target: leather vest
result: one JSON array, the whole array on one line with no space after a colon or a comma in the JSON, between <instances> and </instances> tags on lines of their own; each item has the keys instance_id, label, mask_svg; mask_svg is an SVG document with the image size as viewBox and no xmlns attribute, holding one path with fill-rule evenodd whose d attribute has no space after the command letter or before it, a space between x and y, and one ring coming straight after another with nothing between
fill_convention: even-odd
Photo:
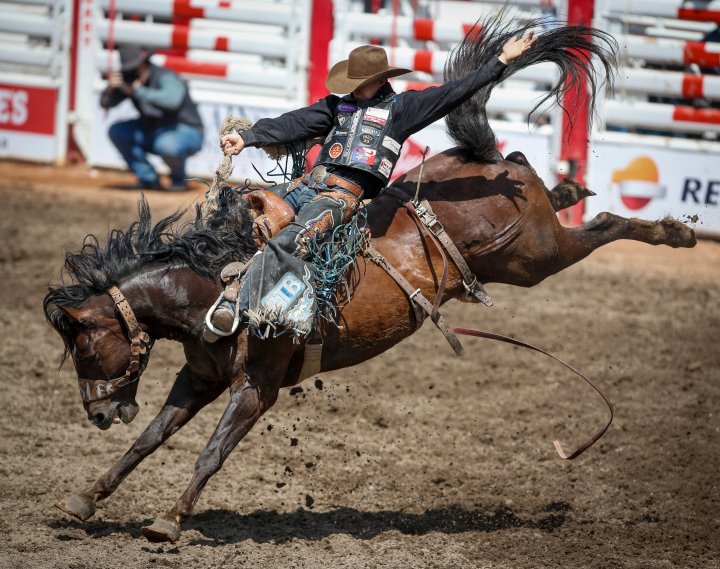
<instances>
[{"instance_id":1,"label":"leather vest","mask_svg":"<svg viewBox=\"0 0 720 569\"><path fill-rule=\"evenodd\" d=\"M191 99L186 84L186 92L182 102L178 109L173 111L161 108L151 103L132 96L132 101L140 114L143 123L154 128L181 123L195 127L201 130L203 129L203 124L196 105ZM151 63L149 77L147 85L150 88L158 88L161 78L164 74L173 72L152 64Z\"/></svg>"},{"instance_id":2,"label":"leather vest","mask_svg":"<svg viewBox=\"0 0 720 569\"><path fill-rule=\"evenodd\" d=\"M328 135L317 159L317 164L346 166L367 172L378 178L385 184L389 181L392 172L398 160L402 143L398 141L394 132L391 108L396 96L394 92L376 105L365 108L358 108L343 98L338 104L334 126Z\"/></svg>"}]
</instances>

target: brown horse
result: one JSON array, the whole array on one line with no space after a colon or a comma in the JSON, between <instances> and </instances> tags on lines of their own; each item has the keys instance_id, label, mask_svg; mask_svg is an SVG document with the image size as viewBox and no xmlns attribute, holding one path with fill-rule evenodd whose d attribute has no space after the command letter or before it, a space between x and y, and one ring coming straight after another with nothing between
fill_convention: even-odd
<instances>
[{"instance_id":1,"label":"brown horse","mask_svg":"<svg viewBox=\"0 0 720 569\"><path fill-rule=\"evenodd\" d=\"M80 378L99 380L102 386L111 378L124 378L111 393L84 401L89 420L103 430L117 421L131 422L137 411L135 399L139 376L148 357L127 341L127 307L106 292L116 285L134 313L139 328L152 339L167 338L183 342L186 359L162 409L126 454L93 484L60 502L57 507L83 521L94 515L96 502L111 495L126 476L144 459L226 389L230 391L229 403L208 443L198 458L192 480L173 507L142 532L150 539L174 541L179 537L182 523L189 518L206 483L263 413L273 406L280 389L299 382L305 347L293 344L289 335L265 341L243 333L207 345L201 339L205 314L221 290L214 278L228 261L247 259L254 251L253 237L245 211L219 211L205 222L199 218L180 234L169 231L179 215L168 217L152 227L147 207L142 203L139 221L126 232L114 231L103 248L91 235L80 252L66 256L66 270L76 284L54 288L45 299L46 317L62 337ZM590 193L568 180L549 192L521 154L515 153L504 159L498 155L483 115L487 91L477 98L479 112L449 118L449 124L461 146L432 158L425 165L420 194L428 200L470 268L481 281L531 286L579 261L599 247L620 238L690 248L696 243L692 229L672 219L651 222L603 213L577 229L560 226L555 211L581 199ZM380 267L362 258L356 264L352 301L339 309L338 320L342 327L326 326L321 371L340 369L380 354L417 330L421 323L406 295ZM438 251L428 243L402 203L412 196L419 173L415 168L367 208L374 246L416 287L432 299L444 266ZM607 61L608 52L582 38L603 35L591 29L563 28L542 35L534 48L534 61L553 60L564 70L563 79L588 77L583 52L568 48L586 49ZM464 290L459 272L451 265L443 301L464 296ZM471 40L486 50L503 43L513 30L492 34ZM460 50L455 71L468 64L467 52Z\"/></svg>"}]
</instances>

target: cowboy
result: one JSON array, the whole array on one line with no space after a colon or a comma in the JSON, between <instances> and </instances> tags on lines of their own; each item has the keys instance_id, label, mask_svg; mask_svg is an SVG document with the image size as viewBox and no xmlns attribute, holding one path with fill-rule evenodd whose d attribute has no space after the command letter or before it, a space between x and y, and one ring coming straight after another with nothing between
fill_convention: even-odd
<instances>
[{"instance_id":1,"label":"cowboy","mask_svg":"<svg viewBox=\"0 0 720 569\"><path fill-rule=\"evenodd\" d=\"M529 49L536 39L530 34L524 38L512 38L504 45L500 56L487 65L456 80L421 91L394 92L387 80L412 71L389 66L385 49L367 44L352 50L348 59L333 65L325 84L331 93L350 93L343 98L331 94L308 107L286 113L276 118L259 120L250 130L221 136L220 145L225 154L238 155L244 148L289 144L322 136L324 141L314 169L308 175L289 184L284 197L297 215L295 222L270 241L263 255L277 258L279 264L285 266L306 257L311 239L322 236L337 225L348 222L364 198L374 198L389 181L404 142L409 136L441 118L467 100L479 89L500 77L507 64ZM307 290L309 283L300 265L293 280L286 269L267 273L277 263L263 261L262 269L252 262L247 273L275 274L276 286L251 306L266 304L269 297L282 303L287 301L277 290L289 292L288 310L295 290ZM236 331L238 312L234 297L218 303L210 310L204 338L211 342ZM306 332L312 311L303 306L303 310L293 310L301 319L289 323L296 331Z\"/></svg>"},{"instance_id":2,"label":"cowboy","mask_svg":"<svg viewBox=\"0 0 720 569\"><path fill-rule=\"evenodd\" d=\"M200 150L203 139L203 125L196 105L192 100L186 83L174 72L154 65L149 60L150 53L135 45L124 45L119 48L121 66L119 71L109 73L107 86L101 95L101 107L106 108L114 107L127 98L131 99L139 114L139 118L115 123L109 128L109 137L138 179L136 189L162 189L158 175L146 156L147 152L161 156L170 169L170 191L188 190L185 169L186 159Z\"/></svg>"}]
</instances>

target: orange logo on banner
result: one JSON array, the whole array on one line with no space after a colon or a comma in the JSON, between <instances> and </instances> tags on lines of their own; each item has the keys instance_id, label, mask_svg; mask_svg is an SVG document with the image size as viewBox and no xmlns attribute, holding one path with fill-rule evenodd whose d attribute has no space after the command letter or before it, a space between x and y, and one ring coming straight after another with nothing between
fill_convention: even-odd
<instances>
[{"instance_id":1,"label":"orange logo on banner","mask_svg":"<svg viewBox=\"0 0 720 569\"><path fill-rule=\"evenodd\" d=\"M0 130L7 130L31 133L52 135L55 131L55 114L57 93L56 89L48 88L40 88L0 84Z\"/></svg>"},{"instance_id":2,"label":"orange logo on banner","mask_svg":"<svg viewBox=\"0 0 720 569\"><path fill-rule=\"evenodd\" d=\"M659 170L655 162L647 156L641 156L632 160L625 169L613 171L612 180L613 188L618 191L622 202L628 209L637 210L646 206L652 199L665 197L666 189L660 182Z\"/></svg>"}]
</instances>

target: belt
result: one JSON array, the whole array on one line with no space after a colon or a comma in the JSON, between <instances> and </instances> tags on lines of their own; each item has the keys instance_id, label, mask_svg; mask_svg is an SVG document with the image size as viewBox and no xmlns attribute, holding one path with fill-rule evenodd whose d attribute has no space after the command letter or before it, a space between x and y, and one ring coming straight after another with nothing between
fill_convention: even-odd
<instances>
[{"instance_id":1,"label":"belt","mask_svg":"<svg viewBox=\"0 0 720 569\"><path fill-rule=\"evenodd\" d=\"M360 186L354 183L333 174L328 174L323 181L328 187L339 187L353 194L358 200L362 198L363 190Z\"/></svg>"},{"instance_id":2,"label":"belt","mask_svg":"<svg viewBox=\"0 0 720 569\"><path fill-rule=\"evenodd\" d=\"M325 169L321 166L315 168L308 174L302 177L297 178L290 183L287 190L288 193L296 188L300 183L304 183L311 187L318 183L322 183L329 187L339 187L349 192L357 198L358 200L362 198L364 191L362 187L354 183L339 176L320 171L318 175L314 175L319 168Z\"/></svg>"}]
</instances>

